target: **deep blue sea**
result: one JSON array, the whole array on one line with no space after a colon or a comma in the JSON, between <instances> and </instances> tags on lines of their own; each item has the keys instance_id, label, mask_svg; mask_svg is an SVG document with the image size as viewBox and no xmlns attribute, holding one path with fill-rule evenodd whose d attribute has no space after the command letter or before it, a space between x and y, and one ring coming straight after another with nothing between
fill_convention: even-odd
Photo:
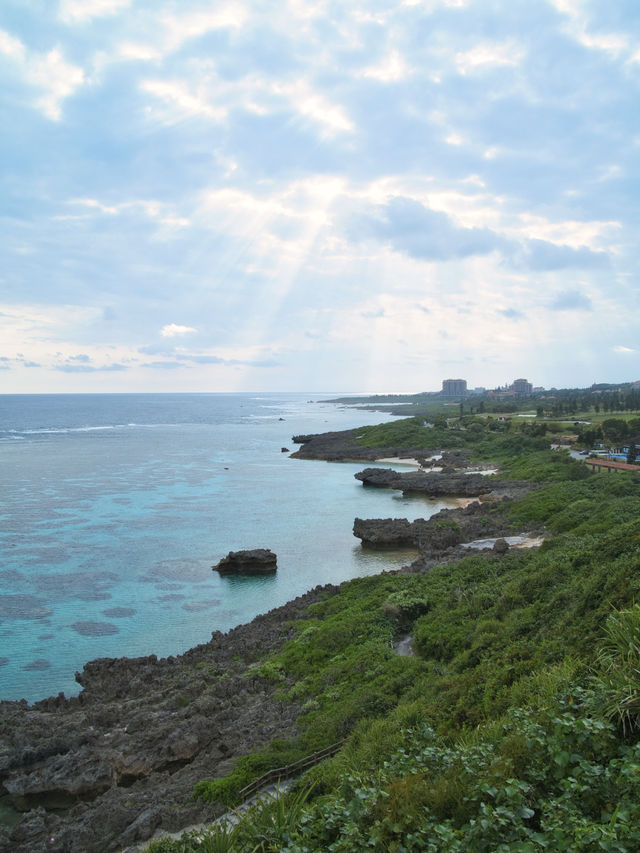
<instances>
[{"instance_id":1,"label":"deep blue sea","mask_svg":"<svg viewBox=\"0 0 640 853\"><path fill-rule=\"evenodd\" d=\"M70 696L80 691L73 674L88 660L99 657L177 654L210 638L212 630L226 631L318 585L370 574L407 563L412 554L365 551L352 534L353 517L427 517L447 503L402 497L390 491L365 489L352 476L363 464L294 460L280 448L296 449L291 435L377 423L389 417L323 402L315 394L243 394L0 395L0 699L39 699L63 691ZM269 547L278 555L278 573L263 578L222 578L210 568L230 550Z\"/></svg>"}]
</instances>

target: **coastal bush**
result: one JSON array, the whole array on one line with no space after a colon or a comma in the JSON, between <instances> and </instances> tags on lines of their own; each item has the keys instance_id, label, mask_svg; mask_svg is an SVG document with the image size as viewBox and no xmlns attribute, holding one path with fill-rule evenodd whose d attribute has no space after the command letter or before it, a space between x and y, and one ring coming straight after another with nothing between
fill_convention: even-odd
<instances>
[{"instance_id":1,"label":"coastal bush","mask_svg":"<svg viewBox=\"0 0 640 853\"><path fill-rule=\"evenodd\" d=\"M634 604L631 608L614 612L608 618L605 627L605 636L600 648L597 660L598 668L597 683L601 691L602 709L605 716L620 725L625 735L629 735L640 730L640 605Z\"/></svg>"},{"instance_id":2,"label":"coastal bush","mask_svg":"<svg viewBox=\"0 0 640 853\"><path fill-rule=\"evenodd\" d=\"M385 617L394 621L397 625L397 632L408 631L418 617L428 611L428 602L424 594L413 589L403 588L391 593L385 600L382 607Z\"/></svg>"},{"instance_id":3,"label":"coastal bush","mask_svg":"<svg viewBox=\"0 0 640 853\"><path fill-rule=\"evenodd\" d=\"M224 777L210 780L204 780L197 783L194 789L194 796L206 802L218 802L229 808L236 806L240 801L239 792L253 781L268 772L293 764L306 755L305 747L295 742L289 742L278 739L271 742L267 748L255 751L239 759L231 773Z\"/></svg>"},{"instance_id":4,"label":"coastal bush","mask_svg":"<svg viewBox=\"0 0 640 853\"><path fill-rule=\"evenodd\" d=\"M450 741L440 737L416 707L404 719L411 725L401 729L399 709L375 727L372 733L380 748L375 752L363 728L353 735L350 761L343 759L330 787L319 785L321 794L310 800L307 784L277 803L257 808L241 819L229 851L236 853L249 850L318 853L322 851L419 851L493 853L497 851L636 851L640 845L640 745L620 742L615 727L598 715L598 694L572 679L573 669L560 667L547 673L547 688L529 695L525 706L513 708L501 718Z\"/></svg>"}]
</instances>

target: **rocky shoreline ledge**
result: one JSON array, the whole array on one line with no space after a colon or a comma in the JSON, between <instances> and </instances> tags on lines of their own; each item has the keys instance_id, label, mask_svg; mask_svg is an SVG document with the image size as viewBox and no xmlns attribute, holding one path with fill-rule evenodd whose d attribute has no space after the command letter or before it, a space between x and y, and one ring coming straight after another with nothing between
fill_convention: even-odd
<instances>
[{"instance_id":1,"label":"rocky shoreline ledge","mask_svg":"<svg viewBox=\"0 0 640 853\"><path fill-rule=\"evenodd\" d=\"M378 549L412 547L418 551L419 557L401 571L415 573L428 571L432 566L468 556L470 547L477 551L490 551L498 555L509 549L507 538L519 541L525 546L539 543L546 531L537 529L515 530L507 514L509 503L532 489L531 483L505 482L475 473L432 473L420 471L402 472L381 468L369 468L353 475L367 487L390 488L400 490L405 494L421 493L429 497L463 497L468 499L466 505L451 509L444 509L427 519L420 518L410 522L406 518L354 519L353 533L364 546Z\"/></svg>"},{"instance_id":2,"label":"rocky shoreline ledge","mask_svg":"<svg viewBox=\"0 0 640 853\"><path fill-rule=\"evenodd\" d=\"M417 456L426 457L431 454L423 449L412 450L403 447L383 446L372 448L363 447L358 444L359 429L353 429L315 434L293 436L291 441L301 445L298 450L291 454L291 458L323 460L328 461L374 461L381 458L392 456L402 456L409 458Z\"/></svg>"},{"instance_id":3,"label":"rocky shoreline ledge","mask_svg":"<svg viewBox=\"0 0 640 853\"><path fill-rule=\"evenodd\" d=\"M12 832L0 827L0 850L15 853L97 853L120 850L150 838L156 830L177 831L190 824L213 820L218 813L213 806L190 799L195 782L228 774L235 759L277 737L294 738L300 709L295 703L278 701L275 686L252 669L252 665L278 649L290 636L289 620L305 619L310 604L335 593L339 587L329 585L318 588L225 634L214 632L210 641L175 657L107 658L90 661L76 677L83 689L77 698L54 697L29 705L25 702L0 702L0 780L3 799L27 811Z\"/></svg>"},{"instance_id":4,"label":"rocky shoreline ledge","mask_svg":"<svg viewBox=\"0 0 640 853\"><path fill-rule=\"evenodd\" d=\"M301 707L277 698L279 687L259 675L257 663L281 647L292 635L291 621L307 618L310 604L337 593L339 586L320 586L290 602L224 634L214 631L211 640L177 657L107 658L90 661L75 678L83 689L76 698L54 697L29 705L25 702L0 702L0 801L25 811L14 829L0 828L0 850L15 853L97 853L137 849L158 831L176 832L192 824L213 821L223 809L191 799L197 781L225 776L239 757L278 738L295 738ZM439 473L422 470L399 473L391 469L369 468L355 475L366 487L391 488L433 496L465 496L471 503L456 509L444 510L429 519L355 519L354 533L366 547L415 547L419 558L401 571L418 572L465 555L464 544L478 538L501 537L514 533L505 512L509 501L532 486L501 482L493 477L463 473L468 462L464 453L448 452L438 459ZM420 465L433 465L426 452L387 447L364 449L356 446L356 430L293 438L302 445L293 457L334 460L415 457ZM490 552L498 559L503 548Z\"/></svg>"}]
</instances>

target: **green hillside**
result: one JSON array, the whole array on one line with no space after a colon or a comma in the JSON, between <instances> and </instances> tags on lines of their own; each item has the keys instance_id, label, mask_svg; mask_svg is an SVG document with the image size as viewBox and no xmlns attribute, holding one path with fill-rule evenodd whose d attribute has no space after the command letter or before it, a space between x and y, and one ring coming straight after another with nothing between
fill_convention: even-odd
<instances>
[{"instance_id":1,"label":"green hillside","mask_svg":"<svg viewBox=\"0 0 640 853\"><path fill-rule=\"evenodd\" d=\"M181 842L154 842L149 851L395 851L637 851L640 847L640 640L640 580L640 467L638 473L595 474L564 452L552 452L529 428L501 431L485 427L480 430L441 430L448 444L458 432L458 446L473 447L475 455L500 462L500 477L529 478L536 487L508 509L514 524L546 528L550 536L540 549L474 556L433 568L426 574L387 574L350 581L311 609L310 617L293 625L294 638L254 670L278 683L283 696L303 703L299 738L242 759L229 777L199 783L196 795L232 807L240 788L264 772L345 739L339 754L314 768L275 804L249 811L234 829L210 830L201 841L185 835ZM416 447L417 423L405 421L377 428ZM399 657L394 643L410 633L415 654Z\"/></svg>"}]
</instances>

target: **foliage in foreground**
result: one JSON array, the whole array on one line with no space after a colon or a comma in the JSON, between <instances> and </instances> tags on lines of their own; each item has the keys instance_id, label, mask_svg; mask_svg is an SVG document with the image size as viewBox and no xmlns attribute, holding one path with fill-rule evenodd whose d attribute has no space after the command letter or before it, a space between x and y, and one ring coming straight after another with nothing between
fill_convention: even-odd
<instances>
[{"instance_id":1,"label":"foliage in foreground","mask_svg":"<svg viewBox=\"0 0 640 853\"><path fill-rule=\"evenodd\" d=\"M202 837L186 836L172 847L163 841L149 847L150 853L192 853L282 851L289 853L372 851L455 853L483 853L553 851L635 851L640 848L640 744L621 741L614 725L604 720L597 710L603 694L599 682L593 690L565 682L568 670L560 668L545 676L561 690L546 703L512 710L501 719L464 735L452 744L437 736L432 726L422 720L409 728L398 727L398 716L375 728L375 735L385 732L397 746L369 765L356 744L338 763L341 771L328 792L307 803L311 789L307 783L276 801L253 807L233 829L225 825L211 827ZM316 771L317 783L328 782L336 768Z\"/></svg>"}]
</instances>

